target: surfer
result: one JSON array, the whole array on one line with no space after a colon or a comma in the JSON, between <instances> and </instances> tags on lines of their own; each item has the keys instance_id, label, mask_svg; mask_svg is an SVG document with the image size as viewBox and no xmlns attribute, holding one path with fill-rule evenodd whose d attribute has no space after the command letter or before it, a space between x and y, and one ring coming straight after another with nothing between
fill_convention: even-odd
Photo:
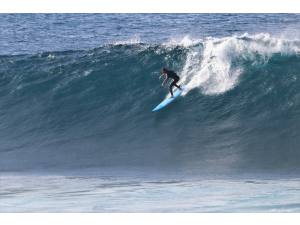
<instances>
[{"instance_id":1,"label":"surfer","mask_svg":"<svg viewBox=\"0 0 300 225\"><path fill-rule=\"evenodd\" d=\"M162 86L164 86L164 85L168 79L173 79L173 82L170 84L169 89L171 95L173 98L173 89L172 91L173 86L174 86L180 89L181 90L182 90L179 84L178 86L177 83L178 82L180 78L174 71L166 69L167 68L163 68L161 71L161 74L159 78L162 78L160 77L165 76L165 80L163 81Z\"/></svg>"}]
</instances>

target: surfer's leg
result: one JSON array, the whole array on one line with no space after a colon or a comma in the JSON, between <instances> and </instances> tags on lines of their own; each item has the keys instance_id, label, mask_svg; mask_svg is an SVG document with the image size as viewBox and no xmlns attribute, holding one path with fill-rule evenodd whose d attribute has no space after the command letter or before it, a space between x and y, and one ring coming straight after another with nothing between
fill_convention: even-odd
<instances>
[{"instance_id":1,"label":"surfer's leg","mask_svg":"<svg viewBox=\"0 0 300 225\"><path fill-rule=\"evenodd\" d=\"M174 84L174 86L175 86L181 90L183 89L179 86L181 85Z\"/></svg>"},{"instance_id":2,"label":"surfer's leg","mask_svg":"<svg viewBox=\"0 0 300 225\"><path fill-rule=\"evenodd\" d=\"M176 86L176 82L174 81L170 84L169 89L170 92L172 97L173 97L173 93L172 89L175 84Z\"/></svg>"},{"instance_id":3,"label":"surfer's leg","mask_svg":"<svg viewBox=\"0 0 300 225\"><path fill-rule=\"evenodd\" d=\"M180 88L178 89L182 90L179 84L178 86L177 83L178 82L180 78L178 76L177 79L174 79L174 83L173 81L175 87Z\"/></svg>"}]
</instances>

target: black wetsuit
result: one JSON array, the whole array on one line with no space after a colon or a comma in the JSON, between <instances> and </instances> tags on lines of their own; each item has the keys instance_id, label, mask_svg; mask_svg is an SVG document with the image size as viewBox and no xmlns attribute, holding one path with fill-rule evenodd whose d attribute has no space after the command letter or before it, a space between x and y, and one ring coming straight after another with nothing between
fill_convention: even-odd
<instances>
[{"instance_id":1,"label":"black wetsuit","mask_svg":"<svg viewBox=\"0 0 300 225\"><path fill-rule=\"evenodd\" d=\"M177 81L178 82L180 78L175 72L170 70L166 70L165 72L167 76L167 79L173 79L173 82L170 84L169 89L170 92L173 97L173 93L172 89L174 85L176 87L180 89L181 89L179 85L177 85Z\"/></svg>"}]
</instances>

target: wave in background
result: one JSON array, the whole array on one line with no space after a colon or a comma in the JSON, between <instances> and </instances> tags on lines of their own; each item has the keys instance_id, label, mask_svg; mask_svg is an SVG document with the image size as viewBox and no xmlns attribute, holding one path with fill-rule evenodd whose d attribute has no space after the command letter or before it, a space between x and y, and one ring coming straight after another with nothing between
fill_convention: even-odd
<instances>
[{"instance_id":1,"label":"wave in background","mask_svg":"<svg viewBox=\"0 0 300 225\"><path fill-rule=\"evenodd\" d=\"M0 55L0 167L1 171L20 171L33 170L37 171L86 169L87 168L153 168L195 174L211 174L283 171L289 173L299 172L300 122L298 118L300 107L300 84L299 80L300 62L299 53L300 41L277 37L261 33L254 35L247 34L220 38L208 38L201 40L192 40L187 37L160 45L140 43L138 38L125 42L102 46L97 49L82 51L46 52L34 55ZM157 113L151 113L152 108L167 95L167 90L162 88L158 80L159 72L164 65L178 72L185 90L184 95L167 108Z\"/></svg>"}]
</instances>

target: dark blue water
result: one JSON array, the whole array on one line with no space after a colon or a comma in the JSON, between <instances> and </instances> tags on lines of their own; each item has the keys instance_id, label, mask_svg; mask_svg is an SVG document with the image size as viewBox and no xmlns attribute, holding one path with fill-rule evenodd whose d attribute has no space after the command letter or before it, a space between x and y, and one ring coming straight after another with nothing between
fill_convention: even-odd
<instances>
[{"instance_id":1,"label":"dark blue water","mask_svg":"<svg viewBox=\"0 0 300 225\"><path fill-rule=\"evenodd\" d=\"M296 14L2 14L0 22L1 37L0 40L0 54L16 54L68 50L84 50L92 48L96 48L109 43L137 41L138 42L159 44L174 39L179 40L188 35L192 38L196 39L208 37L218 37L231 36L235 34L268 32L274 34L280 34L288 32L287 36L294 38L298 35L300 15Z\"/></svg>"},{"instance_id":2,"label":"dark blue water","mask_svg":"<svg viewBox=\"0 0 300 225\"><path fill-rule=\"evenodd\" d=\"M288 14L1 14L0 22L0 172L50 172L63 173L67 171L103 170L110 171L118 170L136 172L151 170L161 174L172 172L194 176L238 175L247 173L296 175L300 168L300 118L300 71L300 41L298 33L300 22L300 15ZM167 94L167 90L162 88L158 79L159 72L163 65L173 69L180 75L185 91L184 95L167 108L157 113L150 112Z\"/></svg>"}]
</instances>

